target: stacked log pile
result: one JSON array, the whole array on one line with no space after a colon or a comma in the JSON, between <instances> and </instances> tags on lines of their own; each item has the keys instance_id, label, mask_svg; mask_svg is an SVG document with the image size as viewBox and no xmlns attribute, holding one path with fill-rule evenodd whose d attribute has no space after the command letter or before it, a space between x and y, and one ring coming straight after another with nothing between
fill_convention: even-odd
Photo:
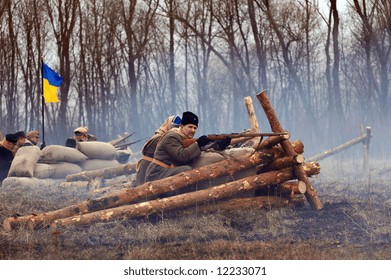
<instances>
[{"instance_id":1,"label":"stacked log pile","mask_svg":"<svg viewBox=\"0 0 391 280\"><path fill-rule=\"evenodd\" d=\"M318 210L323 207L317 194L308 177L319 174L321 168L317 162L305 162L303 157L304 145L299 141L289 141L289 133L279 136L272 136L266 139L245 139L245 148L229 149L221 153L221 157L217 162L201 166L174 176L133 187L131 182L121 184L122 189L114 191L100 197L86 200L64 208L44 213L24 216L6 218L3 223L4 229L8 231L22 227L33 229L56 228L72 225L83 225L95 222L106 222L124 218L128 219L168 211L191 211L196 207L204 211L226 210L294 205L303 205L305 198L312 208ZM128 164L116 169L111 169L68 175L67 181L71 182L79 180L93 180L96 176L107 177L134 172L134 164ZM264 91L257 96L268 118L273 132L284 132ZM255 114L251 113L252 105L247 98L246 103L249 113L252 132L259 131L258 124L254 118Z\"/></svg>"}]
</instances>

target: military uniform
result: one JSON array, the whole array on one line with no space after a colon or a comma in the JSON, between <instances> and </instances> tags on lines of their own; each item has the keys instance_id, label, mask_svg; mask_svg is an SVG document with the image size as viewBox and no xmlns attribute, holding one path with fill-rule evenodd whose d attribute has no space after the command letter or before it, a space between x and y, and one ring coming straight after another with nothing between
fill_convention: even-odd
<instances>
[{"instance_id":1,"label":"military uniform","mask_svg":"<svg viewBox=\"0 0 391 280\"><path fill-rule=\"evenodd\" d=\"M11 166L12 161L14 157L12 151L15 146L17 141L17 137L13 134L7 134L5 138L1 143L0 141L0 184L8 175L8 173Z\"/></svg>"},{"instance_id":2,"label":"military uniform","mask_svg":"<svg viewBox=\"0 0 391 280\"><path fill-rule=\"evenodd\" d=\"M151 162L152 162L157 145L162 136L167 133L170 129L173 130L177 130L180 123L181 118L178 116L169 116L165 121L155 132L155 134L151 138L147 140L142 149L142 153L143 157L138 161L137 167L137 171L135 185L137 186L146 182L146 173L147 169Z\"/></svg>"},{"instance_id":3,"label":"military uniform","mask_svg":"<svg viewBox=\"0 0 391 280\"><path fill-rule=\"evenodd\" d=\"M147 169L146 176L146 181L152 181L175 175L185 171L191 170L193 168L188 164L190 163L201 154L201 150L199 146L196 142L185 148L182 143L182 142L186 137L178 132L180 131L170 131L163 136L157 145L154 155L154 159Z\"/></svg>"}]
</instances>

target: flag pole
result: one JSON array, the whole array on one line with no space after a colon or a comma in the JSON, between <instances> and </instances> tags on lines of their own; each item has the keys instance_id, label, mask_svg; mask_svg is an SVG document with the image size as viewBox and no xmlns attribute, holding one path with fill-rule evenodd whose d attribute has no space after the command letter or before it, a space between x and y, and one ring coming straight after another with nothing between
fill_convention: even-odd
<instances>
[{"instance_id":1,"label":"flag pole","mask_svg":"<svg viewBox=\"0 0 391 280\"><path fill-rule=\"evenodd\" d=\"M42 116L42 140L41 149L46 146L45 141L45 136L44 113L44 107L45 103L44 98L44 89L43 72L43 58L41 58L41 74L42 92L42 99L41 97L42 103L42 108L41 112Z\"/></svg>"}]
</instances>

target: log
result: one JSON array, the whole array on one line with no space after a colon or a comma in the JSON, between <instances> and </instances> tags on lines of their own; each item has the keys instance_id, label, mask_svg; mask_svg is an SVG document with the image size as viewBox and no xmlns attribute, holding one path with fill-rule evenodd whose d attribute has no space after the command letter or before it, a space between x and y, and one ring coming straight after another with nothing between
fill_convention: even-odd
<instances>
[{"instance_id":1,"label":"log","mask_svg":"<svg viewBox=\"0 0 391 280\"><path fill-rule=\"evenodd\" d=\"M361 143L367 141L367 139L371 137L370 131L369 130L369 134L364 134L349 141L343 144L331 149L325 151L317 155L313 156L308 159L308 161L318 161L328 157L346 149L356 144Z\"/></svg>"},{"instance_id":2,"label":"log","mask_svg":"<svg viewBox=\"0 0 391 280\"><path fill-rule=\"evenodd\" d=\"M99 177L105 179L107 179L115 177L122 175L128 175L136 173L136 169L137 163L128 163L122 165L100 169L89 171L84 171L79 173L73 174L67 176L66 179L67 182L82 181L88 181L95 178Z\"/></svg>"},{"instance_id":3,"label":"log","mask_svg":"<svg viewBox=\"0 0 391 280\"><path fill-rule=\"evenodd\" d=\"M119 218L127 218L127 219L145 216L155 213L188 207L197 204L220 200L231 197L240 193L246 192L257 189L264 188L271 184L279 184L285 181L296 178L291 168L287 168L279 171L272 171L258 175L252 176L225 184L201 190L182 194L165 198L112 208L89 213L61 219L58 219L51 223L50 228L55 229L73 225L78 226L88 224L95 222L105 222L112 221ZM311 176L316 174L307 174Z\"/></svg>"},{"instance_id":4,"label":"log","mask_svg":"<svg viewBox=\"0 0 391 280\"><path fill-rule=\"evenodd\" d=\"M258 145L254 148L257 150L272 148L274 146L280 143L284 140L288 140L290 138L290 134L288 132L287 134L279 136L272 136L258 143Z\"/></svg>"},{"instance_id":5,"label":"log","mask_svg":"<svg viewBox=\"0 0 391 280\"><path fill-rule=\"evenodd\" d=\"M273 170L280 170L284 168L304 163L304 159L303 155L296 155L288 157L277 158L271 162L257 167L257 174L267 172Z\"/></svg>"},{"instance_id":6,"label":"log","mask_svg":"<svg viewBox=\"0 0 391 280\"><path fill-rule=\"evenodd\" d=\"M283 183L279 185L279 189L282 194L304 194L306 191L306 185L304 182L300 181L286 181L288 182L283 182Z\"/></svg>"},{"instance_id":7,"label":"log","mask_svg":"<svg viewBox=\"0 0 391 280\"><path fill-rule=\"evenodd\" d=\"M123 185L127 187L125 190L116 192L94 199L87 200L80 203L57 210L35 215L20 216L15 218L11 217L4 219L3 228L7 231L28 225L32 229L39 229L47 226L54 220L75 215L119 206L137 201L148 197L160 195L169 192L181 189L189 185L205 180L218 178L223 175L232 174L253 167L271 160L269 155L261 152L252 153L248 152L239 155L236 159L231 158L205 166L184 172L177 175L159 180L146 183L132 189L130 182Z\"/></svg>"},{"instance_id":8,"label":"log","mask_svg":"<svg viewBox=\"0 0 391 280\"><path fill-rule=\"evenodd\" d=\"M291 198L287 197L273 196L255 196L257 197L236 198L213 202L206 204L197 205L196 209L194 206L176 211L175 213L180 212L185 215L188 215L195 212L200 213L206 213L222 211L235 211L240 210L263 209L267 209L281 207L294 206L294 207L303 205L304 201L304 196ZM302 204L299 203L301 200Z\"/></svg>"},{"instance_id":9,"label":"log","mask_svg":"<svg viewBox=\"0 0 391 280\"><path fill-rule=\"evenodd\" d=\"M311 183L306 175L302 165L294 165L293 169L295 176L301 181L305 182L307 189L305 195L308 201L312 208L312 209L319 210L323 208L323 206L314 187L313 187ZM257 97L262 106L267 117L269 121L272 131L276 133L281 132L285 132L281 125L273 108L266 94L265 90L258 94L257 93ZM285 140L281 142L281 146L285 152L286 156L295 156L296 153L290 141L289 140Z\"/></svg>"},{"instance_id":10,"label":"log","mask_svg":"<svg viewBox=\"0 0 391 280\"><path fill-rule=\"evenodd\" d=\"M260 130L258 122L256 118L255 111L254 109L252 100L250 96L248 96L244 98L244 102L248 113L250 124L250 131L255 133L260 132Z\"/></svg>"},{"instance_id":11,"label":"log","mask_svg":"<svg viewBox=\"0 0 391 280\"><path fill-rule=\"evenodd\" d=\"M285 153L280 145L276 145L271 148L264 148L260 149L260 151L274 155L274 158L278 158L286 156ZM303 154L304 152L304 147L303 143L299 140L292 140L291 143L296 154ZM283 138L281 142L284 140Z\"/></svg>"}]
</instances>

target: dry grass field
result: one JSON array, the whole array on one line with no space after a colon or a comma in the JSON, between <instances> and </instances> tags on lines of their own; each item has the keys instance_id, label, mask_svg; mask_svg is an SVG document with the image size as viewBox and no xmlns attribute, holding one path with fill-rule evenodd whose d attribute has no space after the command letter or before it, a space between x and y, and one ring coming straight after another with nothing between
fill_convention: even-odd
<instances>
[{"instance_id":1,"label":"dry grass field","mask_svg":"<svg viewBox=\"0 0 391 280\"><path fill-rule=\"evenodd\" d=\"M55 232L49 229L34 231L23 229L7 232L0 228L0 259L52 259L56 260L71 259L167 259L267 259L271 260L292 259L329 259L333 260L350 259L391 259L391 207L385 202L391 199L391 172L377 172L391 167L384 161L371 161L371 176L363 176L361 160L348 161L335 156L321 161L321 174L311 179L325 208L319 211L311 210L308 204L300 208L285 208L257 209L207 214L194 210L185 212L167 213L136 219L94 224L82 227L69 227ZM0 188L0 220L13 215L23 215L54 210L87 199L92 194L84 190L66 189L57 187L27 186L8 189Z\"/></svg>"}]
</instances>

